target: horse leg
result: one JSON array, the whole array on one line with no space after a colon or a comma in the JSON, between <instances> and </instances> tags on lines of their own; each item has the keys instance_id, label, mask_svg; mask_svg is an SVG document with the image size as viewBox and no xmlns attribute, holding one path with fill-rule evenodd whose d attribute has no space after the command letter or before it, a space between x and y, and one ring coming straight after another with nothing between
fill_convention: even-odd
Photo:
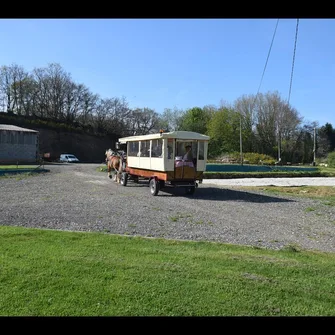
<instances>
[{"instance_id":1,"label":"horse leg","mask_svg":"<svg viewBox=\"0 0 335 335\"><path fill-rule=\"evenodd\" d=\"M122 161L121 157L119 160L119 165L118 170L117 174L118 172L118 182L121 183L121 178L123 170Z\"/></svg>"},{"instance_id":2,"label":"horse leg","mask_svg":"<svg viewBox=\"0 0 335 335\"><path fill-rule=\"evenodd\" d=\"M107 165L108 177L111 178L112 178L111 172L111 168L110 163L109 161Z\"/></svg>"},{"instance_id":3,"label":"horse leg","mask_svg":"<svg viewBox=\"0 0 335 335\"><path fill-rule=\"evenodd\" d=\"M117 182L118 180L118 171L114 165L114 171L115 169L114 176L114 181Z\"/></svg>"}]
</instances>

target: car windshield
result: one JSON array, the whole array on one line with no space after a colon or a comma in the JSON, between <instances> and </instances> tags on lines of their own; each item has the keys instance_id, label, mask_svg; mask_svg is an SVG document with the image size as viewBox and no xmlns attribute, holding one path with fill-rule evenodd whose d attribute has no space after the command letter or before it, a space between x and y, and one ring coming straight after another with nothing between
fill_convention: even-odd
<instances>
[{"instance_id":1,"label":"car windshield","mask_svg":"<svg viewBox=\"0 0 335 335\"><path fill-rule=\"evenodd\" d=\"M73 155L68 155L68 158L75 159L77 158Z\"/></svg>"}]
</instances>

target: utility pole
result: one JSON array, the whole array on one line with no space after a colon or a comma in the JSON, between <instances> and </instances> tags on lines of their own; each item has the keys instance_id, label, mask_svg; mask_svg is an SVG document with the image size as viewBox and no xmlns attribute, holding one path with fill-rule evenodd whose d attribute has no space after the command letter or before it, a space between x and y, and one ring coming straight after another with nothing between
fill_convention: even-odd
<instances>
[{"instance_id":1,"label":"utility pole","mask_svg":"<svg viewBox=\"0 0 335 335\"><path fill-rule=\"evenodd\" d=\"M279 126L278 128L278 165L281 165L281 142L280 133Z\"/></svg>"},{"instance_id":2,"label":"utility pole","mask_svg":"<svg viewBox=\"0 0 335 335\"><path fill-rule=\"evenodd\" d=\"M317 165L316 164L316 129L314 126L314 139L313 154L313 166Z\"/></svg>"},{"instance_id":3,"label":"utility pole","mask_svg":"<svg viewBox=\"0 0 335 335\"><path fill-rule=\"evenodd\" d=\"M242 117L240 112L240 157L242 167L243 165L243 155L242 140Z\"/></svg>"}]
</instances>

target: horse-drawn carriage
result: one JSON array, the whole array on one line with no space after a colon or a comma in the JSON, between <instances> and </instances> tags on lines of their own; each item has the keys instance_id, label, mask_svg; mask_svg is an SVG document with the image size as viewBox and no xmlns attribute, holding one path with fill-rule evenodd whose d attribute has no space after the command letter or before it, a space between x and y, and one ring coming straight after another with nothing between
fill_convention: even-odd
<instances>
[{"instance_id":1,"label":"horse-drawn carriage","mask_svg":"<svg viewBox=\"0 0 335 335\"><path fill-rule=\"evenodd\" d=\"M206 166L209 136L194 132L184 131L174 131L172 132L162 132L153 134L133 136L120 138L117 144L117 149L121 149L123 144L126 148L126 155L119 155L119 160L120 164L114 168L119 176L120 185L126 186L129 181L139 182L139 178L144 179L149 181L150 191L153 196L157 195L160 189L168 187L180 187L184 188L187 194L193 194L198 184L202 182L204 173ZM186 153L185 147L190 147Z\"/></svg>"}]
</instances>

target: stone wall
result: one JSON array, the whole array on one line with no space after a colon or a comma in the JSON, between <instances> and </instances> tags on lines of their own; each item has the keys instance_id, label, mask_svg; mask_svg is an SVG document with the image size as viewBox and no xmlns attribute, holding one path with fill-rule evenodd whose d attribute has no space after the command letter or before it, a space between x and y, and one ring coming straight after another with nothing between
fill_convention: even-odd
<instances>
[{"instance_id":1,"label":"stone wall","mask_svg":"<svg viewBox=\"0 0 335 335\"><path fill-rule=\"evenodd\" d=\"M40 154L50 153L50 160L55 161L59 159L60 154L65 153L69 153L73 154L82 162L86 162L99 163L105 161L105 151L110 148L115 149L115 143L118 138L110 136L99 137L91 135L72 132L68 132L60 130L55 130L39 128L32 128L35 130L39 131L39 148Z\"/></svg>"},{"instance_id":2,"label":"stone wall","mask_svg":"<svg viewBox=\"0 0 335 335\"><path fill-rule=\"evenodd\" d=\"M50 154L50 158L45 160L57 161L61 153L70 153L76 155L81 162L101 163L105 161L105 151L110 148L115 150L115 143L118 139L120 137L114 134L104 136L100 136L86 133L82 131L73 131L56 124L56 127L39 123L39 119L35 119L32 117L27 117L15 115L10 115L6 113L0 113L0 124L12 125L29 129L35 130L39 132L38 139L38 154L42 156L45 154Z\"/></svg>"}]
</instances>

